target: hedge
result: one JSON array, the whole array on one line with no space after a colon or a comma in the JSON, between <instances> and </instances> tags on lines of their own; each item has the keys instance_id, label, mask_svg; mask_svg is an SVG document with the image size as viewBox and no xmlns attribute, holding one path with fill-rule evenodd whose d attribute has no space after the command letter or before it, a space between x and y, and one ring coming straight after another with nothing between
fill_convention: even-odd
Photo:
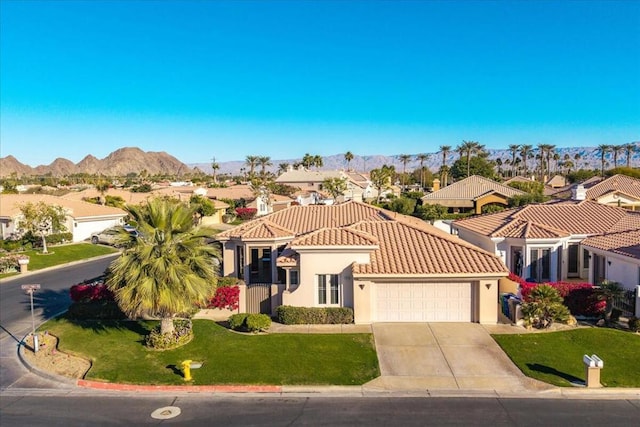
<instances>
[{"instance_id":1,"label":"hedge","mask_svg":"<svg viewBox=\"0 0 640 427\"><path fill-rule=\"evenodd\" d=\"M276 317L278 322L286 325L299 324L352 324L354 319L353 309L346 307L307 307L279 306L276 310Z\"/></svg>"},{"instance_id":2,"label":"hedge","mask_svg":"<svg viewBox=\"0 0 640 427\"><path fill-rule=\"evenodd\" d=\"M230 328L235 330L249 332L259 332L268 330L272 323L270 317L265 314L261 314L241 313L232 315L228 320Z\"/></svg>"}]
</instances>

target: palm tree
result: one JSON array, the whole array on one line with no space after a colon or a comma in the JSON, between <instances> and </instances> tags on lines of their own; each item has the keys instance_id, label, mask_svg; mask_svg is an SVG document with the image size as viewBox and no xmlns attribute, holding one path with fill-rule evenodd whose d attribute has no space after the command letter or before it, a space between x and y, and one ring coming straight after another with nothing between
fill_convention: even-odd
<instances>
[{"instance_id":1,"label":"palm tree","mask_svg":"<svg viewBox=\"0 0 640 427\"><path fill-rule=\"evenodd\" d=\"M446 168L446 161L447 157L451 150L451 146L447 145L443 145L439 147L439 149L442 155L442 164L440 169L441 183L442 186L446 186L447 184L446 180L448 179L448 168ZM445 172L444 174L441 172Z\"/></svg>"},{"instance_id":2,"label":"palm tree","mask_svg":"<svg viewBox=\"0 0 640 427\"><path fill-rule=\"evenodd\" d=\"M631 143L624 145L624 149L626 154L626 167L630 169L630 163L632 155L636 148L635 144Z\"/></svg>"},{"instance_id":3,"label":"palm tree","mask_svg":"<svg viewBox=\"0 0 640 427\"><path fill-rule=\"evenodd\" d=\"M258 156L248 155L245 160L245 164L250 167L249 168L249 178L253 178L256 165L257 165L259 157Z\"/></svg>"},{"instance_id":4,"label":"palm tree","mask_svg":"<svg viewBox=\"0 0 640 427\"><path fill-rule=\"evenodd\" d=\"M314 155L316 156L313 156L313 164L316 168L318 171L323 165L323 160L322 156L318 155Z\"/></svg>"},{"instance_id":5,"label":"palm tree","mask_svg":"<svg viewBox=\"0 0 640 427\"><path fill-rule=\"evenodd\" d=\"M622 153L625 147L624 145L612 145L610 148L613 155L614 164L614 168L617 168L618 155Z\"/></svg>"},{"instance_id":6,"label":"palm tree","mask_svg":"<svg viewBox=\"0 0 640 427\"><path fill-rule=\"evenodd\" d=\"M533 149L532 145L527 144L523 144L520 148L520 154L522 158L523 166L523 174L526 178L527 175L528 169L528 164L529 154L530 154L532 149Z\"/></svg>"},{"instance_id":7,"label":"palm tree","mask_svg":"<svg viewBox=\"0 0 640 427\"><path fill-rule=\"evenodd\" d=\"M305 153L305 154L302 159L302 163L308 171L310 168L314 163L314 156L310 155L309 153Z\"/></svg>"},{"instance_id":8,"label":"palm tree","mask_svg":"<svg viewBox=\"0 0 640 427\"><path fill-rule=\"evenodd\" d=\"M520 150L520 145L518 144L510 144L509 146L509 150L511 154L511 177L515 176L514 175L514 170L516 162L516 158L519 148Z\"/></svg>"},{"instance_id":9,"label":"palm tree","mask_svg":"<svg viewBox=\"0 0 640 427\"><path fill-rule=\"evenodd\" d=\"M597 147L600 154L601 160L601 176L604 177L605 161L605 157L608 151L610 150L611 146L606 144L602 144Z\"/></svg>"},{"instance_id":10,"label":"palm tree","mask_svg":"<svg viewBox=\"0 0 640 427\"><path fill-rule=\"evenodd\" d=\"M287 171L290 165L289 163L285 162L283 163L279 163L278 168L278 173L281 174Z\"/></svg>"},{"instance_id":11,"label":"palm tree","mask_svg":"<svg viewBox=\"0 0 640 427\"><path fill-rule=\"evenodd\" d=\"M473 155L478 154L482 152L484 148L484 146L475 141L463 141L461 145L456 148L460 153L465 155L466 159L467 171L467 177L471 176L470 175L470 160Z\"/></svg>"},{"instance_id":12,"label":"palm tree","mask_svg":"<svg viewBox=\"0 0 640 427\"><path fill-rule=\"evenodd\" d=\"M424 162L428 160L430 156L429 155L424 153L421 153L416 155L416 161L417 159L420 163L420 176L421 192L424 187Z\"/></svg>"},{"instance_id":13,"label":"palm tree","mask_svg":"<svg viewBox=\"0 0 640 427\"><path fill-rule=\"evenodd\" d=\"M407 154L400 154L402 155L398 155L398 158L403 165L402 183L403 187L403 191L405 191L406 190L405 185L406 171L406 167L407 163L411 160L412 156Z\"/></svg>"},{"instance_id":14,"label":"palm tree","mask_svg":"<svg viewBox=\"0 0 640 427\"><path fill-rule=\"evenodd\" d=\"M345 160L347 164L347 171L351 170L350 169L350 162L353 160L354 156L350 151L347 151L344 155Z\"/></svg>"},{"instance_id":15,"label":"palm tree","mask_svg":"<svg viewBox=\"0 0 640 427\"><path fill-rule=\"evenodd\" d=\"M624 295L624 290L618 282L604 280L599 286L596 290L597 298L601 300L606 302L606 306L604 316L606 325L609 325L611 321L611 315L614 307L613 306L614 300Z\"/></svg>"},{"instance_id":16,"label":"palm tree","mask_svg":"<svg viewBox=\"0 0 640 427\"><path fill-rule=\"evenodd\" d=\"M110 265L106 285L114 293L115 299L122 311L131 317L138 317L145 314L161 317L161 334L172 334L174 330L173 319L177 314L189 312L198 304L204 303L214 292L217 282L217 264L213 260L221 258L219 251L204 240L213 236L212 229L196 228L193 221L195 209L175 199L155 198L143 205L135 205L127 207L128 212L138 225L139 237L135 237L132 246L127 249Z\"/></svg>"},{"instance_id":17,"label":"palm tree","mask_svg":"<svg viewBox=\"0 0 640 427\"><path fill-rule=\"evenodd\" d=\"M215 157L212 158L212 163L211 165L213 173L212 172L214 184L215 183L217 183L217 170L221 168L220 167L219 163L217 163Z\"/></svg>"},{"instance_id":18,"label":"palm tree","mask_svg":"<svg viewBox=\"0 0 640 427\"><path fill-rule=\"evenodd\" d=\"M271 160L269 156L260 156L258 159L258 163L260 164L261 170L261 175L263 178L266 174L266 168L270 166L272 166L272 162L269 160Z\"/></svg>"}]
</instances>

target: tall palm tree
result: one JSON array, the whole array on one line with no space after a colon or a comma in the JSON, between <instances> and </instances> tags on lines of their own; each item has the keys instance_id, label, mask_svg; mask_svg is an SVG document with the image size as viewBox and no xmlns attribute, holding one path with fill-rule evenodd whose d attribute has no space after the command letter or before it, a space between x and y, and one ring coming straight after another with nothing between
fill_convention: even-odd
<instances>
[{"instance_id":1,"label":"tall palm tree","mask_svg":"<svg viewBox=\"0 0 640 427\"><path fill-rule=\"evenodd\" d=\"M439 150L442 155L442 166L445 166L447 157L451 150L451 146L447 145L443 145L439 147Z\"/></svg>"},{"instance_id":2,"label":"tall palm tree","mask_svg":"<svg viewBox=\"0 0 640 427\"><path fill-rule=\"evenodd\" d=\"M214 184L215 183L217 183L217 170L221 168L220 167L219 163L217 163L215 157L212 158L212 163L211 165L213 173L212 172Z\"/></svg>"},{"instance_id":3,"label":"tall palm tree","mask_svg":"<svg viewBox=\"0 0 640 427\"><path fill-rule=\"evenodd\" d=\"M531 152L533 148L533 146L528 144L522 144L520 148L520 154L522 158L523 166L523 174L526 178L528 171L528 163L529 155Z\"/></svg>"},{"instance_id":4,"label":"tall palm tree","mask_svg":"<svg viewBox=\"0 0 640 427\"><path fill-rule=\"evenodd\" d=\"M417 159L420 163L420 179L421 189L425 188L424 187L424 162L428 160L430 156L429 155L424 153L421 153L416 155L416 161Z\"/></svg>"},{"instance_id":5,"label":"tall palm tree","mask_svg":"<svg viewBox=\"0 0 640 427\"><path fill-rule=\"evenodd\" d=\"M610 145L604 144L600 144L597 149L600 154L601 160L601 176L604 177L605 162L605 158L606 154L610 151L611 147Z\"/></svg>"},{"instance_id":6,"label":"tall palm tree","mask_svg":"<svg viewBox=\"0 0 640 427\"><path fill-rule=\"evenodd\" d=\"M350 151L347 151L344 155L345 160L347 164L347 169L349 172L350 168L350 162L353 160L354 156Z\"/></svg>"},{"instance_id":7,"label":"tall palm tree","mask_svg":"<svg viewBox=\"0 0 640 427\"><path fill-rule=\"evenodd\" d=\"M402 155L398 155L398 158L403 165L402 183L403 187L403 191L407 190L406 189L405 183L406 173L406 167L407 163L411 160L412 156L407 154L400 154Z\"/></svg>"},{"instance_id":8,"label":"tall palm tree","mask_svg":"<svg viewBox=\"0 0 640 427\"><path fill-rule=\"evenodd\" d=\"M245 160L245 164L250 167L249 168L249 178L253 178L255 170L255 168L258 162L259 157L258 156L248 155Z\"/></svg>"},{"instance_id":9,"label":"tall palm tree","mask_svg":"<svg viewBox=\"0 0 640 427\"><path fill-rule=\"evenodd\" d=\"M290 165L289 163L285 162L283 163L279 163L278 168L278 173L281 174L287 171Z\"/></svg>"},{"instance_id":10,"label":"tall palm tree","mask_svg":"<svg viewBox=\"0 0 640 427\"><path fill-rule=\"evenodd\" d=\"M511 177L515 176L514 175L514 170L516 162L516 157L518 152L520 148L520 144L510 144L509 146L509 150L511 154Z\"/></svg>"},{"instance_id":11,"label":"tall palm tree","mask_svg":"<svg viewBox=\"0 0 640 427\"><path fill-rule=\"evenodd\" d=\"M441 186L447 186L448 174L448 170L446 162L448 154L451 152L451 146L447 145L440 145L439 150L442 155L442 163L440 169Z\"/></svg>"},{"instance_id":12,"label":"tall palm tree","mask_svg":"<svg viewBox=\"0 0 640 427\"><path fill-rule=\"evenodd\" d=\"M173 316L190 311L198 304L204 303L214 292L217 281L217 264L212 260L221 258L219 250L205 241L214 234L211 229L195 227L193 220L195 209L175 199L155 198L143 205L135 205L127 207L128 212L138 225L140 235L133 238L132 246L126 249L110 266L106 285L114 294L116 301L123 312L132 317L148 314L161 317L161 334L170 334L174 331Z\"/></svg>"},{"instance_id":13,"label":"tall palm tree","mask_svg":"<svg viewBox=\"0 0 640 427\"><path fill-rule=\"evenodd\" d=\"M626 146L622 145L612 145L610 148L613 155L614 164L614 168L617 168L618 155L622 153Z\"/></svg>"},{"instance_id":14,"label":"tall palm tree","mask_svg":"<svg viewBox=\"0 0 640 427\"><path fill-rule=\"evenodd\" d=\"M310 155L309 153L305 153L305 154L302 159L302 163L308 171L310 168L314 163L314 156Z\"/></svg>"},{"instance_id":15,"label":"tall palm tree","mask_svg":"<svg viewBox=\"0 0 640 427\"><path fill-rule=\"evenodd\" d=\"M261 168L261 175L263 178L266 174L266 168L270 166L272 166L271 158L268 156L261 156L258 158L258 162Z\"/></svg>"},{"instance_id":16,"label":"tall palm tree","mask_svg":"<svg viewBox=\"0 0 640 427\"><path fill-rule=\"evenodd\" d=\"M316 156L313 156L313 164L316 168L318 171L323 165L323 160L322 156L318 155L314 155Z\"/></svg>"},{"instance_id":17,"label":"tall palm tree","mask_svg":"<svg viewBox=\"0 0 640 427\"><path fill-rule=\"evenodd\" d=\"M459 152L463 153L466 158L467 172L467 177L471 176L470 175L470 160L472 156L480 153L484 150L484 146L475 141L463 141L461 145L457 148Z\"/></svg>"},{"instance_id":18,"label":"tall palm tree","mask_svg":"<svg viewBox=\"0 0 640 427\"><path fill-rule=\"evenodd\" d=\"M630 168L631 163L630 163L632 155L636 148L635 144L631 143L624 145L624 149L626 154L626 168Z\"/></svg>"}]
</instances>

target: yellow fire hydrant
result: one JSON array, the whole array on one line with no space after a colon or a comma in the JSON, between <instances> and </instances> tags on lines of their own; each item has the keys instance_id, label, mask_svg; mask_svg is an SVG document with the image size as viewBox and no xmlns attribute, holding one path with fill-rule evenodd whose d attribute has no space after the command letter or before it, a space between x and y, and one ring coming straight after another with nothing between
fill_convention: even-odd
<instances>
[{"instance_id":1,"label":"yellow fire hydrant","mask_svg":"<svg viewBox=\"0 0 640 427\"><path fill-rule=\"evenodd\" d=\"M190 381L192 380L191 373L191 365L192 361L190 360L186 360L181 363L183 370L184 381Z\"/></svg>"}]
</instances>

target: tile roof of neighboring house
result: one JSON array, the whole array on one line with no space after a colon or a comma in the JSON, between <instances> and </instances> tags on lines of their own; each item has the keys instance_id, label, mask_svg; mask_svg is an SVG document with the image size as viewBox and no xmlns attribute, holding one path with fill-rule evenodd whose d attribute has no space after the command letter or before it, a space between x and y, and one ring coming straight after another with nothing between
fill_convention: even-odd
<instances>
[{"instance_id":1,"label":"tile roof of neighboring house","mask_svg":"<svg viewBox=\"0 0 640 427\"><path fill-rule=\"evenodd\" d=\"M247 240L250 239L268 239L291 238L296 235L295 231L286 228L266 219L259 219L257 220L253 220L218 234L217 237L240 238Z\"/></svg>"},{"instance_id":2,"label":"tile roof of neighboring house","mask_svg":"<svg viewBox=\"0 0 640 427\"><path fill-rule=\"evenodd\" d=\"M549 186L554 188L558 188L566 186L568 182L566 178L564 176L556 174L545 183L546 186Z\"/></svg>"},{"instance_id":3,"label":"tile roof of neighboring house","mask_svg":"<svg viewBox=\"0 0 640 427\"><path fill-rule=\"evenodd\" d=\"M328 178L340 178L345 177L344 172L336 170L328 171L317 171L302 169L294 169L286 171L276 178L275 182L282 183L289 183L293 184L298 183L302 183L321 182Z\"/></svg>"},{"instance_id":4,"label":"tile roof of neighboring house","mask_svg":"<svg viewBox=\"0 0 640 427\"><path fill-rule=\"evenodd\" d=\"M602 181L602 177L594 176L580 183L578 183L559 188L551 188L545 187L544 194L547 196L555 197L556 198L567 199L572 197L572 191L577 185L582 184L585 189L588 189L592 187Z\"/></svg>"},{"instance_id":5,"label":"tile roof of neighboring house","mask_svg":"<svg viewBox=\"0 0 640 427\"><path fill-rule=\"evenodd\" d=\"M217 235L219 239L258 237L263 238L285 237L285 232L290 232L293 239L277 260L278 266L295 265L299 258L293 248L297 246L350 246L371 247L371 264L354 264L354 274L454 274L506 274L507 270L498 257L434 227L419 219L402 215L359 202L351 201L337 205L321 205L295 206L251 221ZM258 230L268 230L267 224L271 226L272 234L258 232ZM275 225L281 227L282 235L272 231Z\"/></svg>"},{"instance_id":6,"label":"tile roof of neighboring house","mask_svg":"<svg viewBox=\"0 0 640 427\"><path fill-rule=\"evenodd\" d=\"M295 247L306 246L365 246L369 247L377 245L378 239L371 235L361 231L349 228L327 228L311 232L295 239L291 242L291 246Z\"/></svg>"},{"instance_id":7,"label":"tile roof of neighboring house","mask_svg":"<svg viewBox=\"0 0 640 427\"><path fill-rule=\"evenodd\" d=\"M597 199L610 193L619 192L635 198L640 199L640 179L635 178L624 175L618 174L606 179L590 187L586 193L588 199Z\"/></svg>"},{"instance_id":8,"label":"tile roof of neighboring house","mask_svg":"<svg viewBox=\"0 0 640 427\"><path fill-rule=\"evenodd\" d=\"M38 194L2 194L0 197L0 216L10 218L20 215L20 205L27 203L37 203L42 201L50 205L55 205L62 206L70 216L77 219L81 218L102 217L122 217L128 214L121 209L113 207L100 205L82 201L67 199L50 195Z\"/></svg>"},{"instance_id":9,"label":"tile roof of neighboring house","mask_svg":"<svg viewBox=\"0 0 640 427\"><path fill-rule=\"evenodd\" d=\"M523 191L498 183L494 181L477 175L473 175L460 181L458 181L439 190L424 196L423 200L431 201L438 200L451 200L455 199L470 200L475 200L485 195L493 193L498 193L508 197L525 194Z\"/></svg>"},{"instance_id":10,"label":"tile roof of neighboring house","mask_svg":"<svg viewBox=\"0 0 640 427\"><path fill-rule=\"evenodd\" d=\"M175 197L182 200L188 200L197 188L192 186L186 187L164 187L148 193L137 193L122 189L110 189L102 196L114 196L121 197L128 205L143 203L152 198L160 196L168 196ZM85 198L94 198L102 195L96 188L88 188L82 191L66 193L62 198L72 200L82 200ZM217 209L226 209L230 205L218 200L211 200ZM208 198L208 194L210 189L206 189Z\"/></svg>"},{"instance_id":11,"label":"tile roof of neighboring house","mask_svg":"<svg viewBox=\"0 0 640 427\"><path fill-rule=\"evenodd\" d=\"M519 208L458 220L453 223L455 227L466 229L491 237L518 237L511 234L525 222L531 223L528 236L522 233L520 237L541 238L573 234L583 234L587 235L603 233L613 230L620 231L620 227L633 227L636 223L640 228L640 215L620 208L600 204L589 200L579 202L573 201L563 201L541 204L532 204Z\"/></svg>"},{"instance_id":12,"label":"tile roof of neighboring house","mask_svg":"<svg viewBox=\"0 0 640 427\"><path fill-rule=\"evenodd\" d=\"M640 229L610 233L590 237L582 241L583 245L638 259L640 259Z\"/></svg>"},{"instance_id":13,"label":"tile roof of neighboring house","mask_svg":"<svg viewBox=\"0 0 640 427\"><path fill-rule=\"evenodd\" d=\"M502 183L503 185L507 185L514 182L524 182L522 183L536 182L536 181L523 176L518 175L507 180Z\"/></svg>"},{"instance_id":14,"label":"tile roof of neighboring house","mask_svg":"<svg viewBox=\"0 0 640 427\"><path fill-rule=\"evenodd\" d=\"M396 275L409 274L463 274L502 273L508 271L499 258L481 249L464 242L453 236L445 237L439 232L431 233L404 223L395 221L386 221L382 222L362 222L352 227L378 237L380 248L372 253L370 264L354 264L354 274L392 274Z\"/></svg>"}]
</instances>

